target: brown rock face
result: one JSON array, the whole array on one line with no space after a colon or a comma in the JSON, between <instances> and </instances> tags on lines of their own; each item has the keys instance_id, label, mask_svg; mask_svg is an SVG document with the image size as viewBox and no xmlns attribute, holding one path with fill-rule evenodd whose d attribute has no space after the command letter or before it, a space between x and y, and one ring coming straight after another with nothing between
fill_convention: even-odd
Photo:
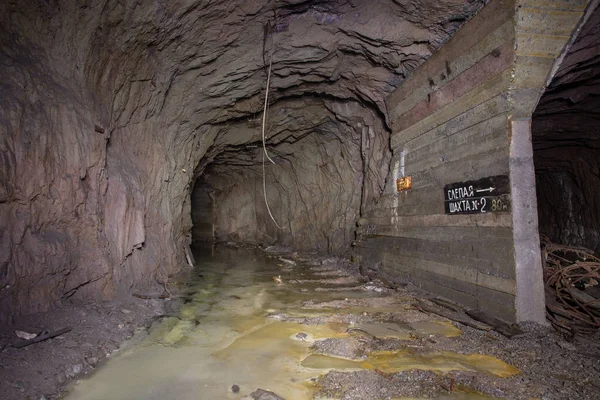
<instances>
[{"instance_id":1,"label":"brown rock face","mask_svg":"<svg viewBox=\"0 0 600 400\"><path fill-rule=\"evenodd\" d=\"M388 128L383 98L484 4L480 1L456 0L374 1L164 1L146 2L107 0L99 2L17 0L0 3L0 321L25 312L42 311L69 298L103 298L163 279L186 263L183 248L191 241L191 191L200 176L198 187L214 197L214 219L218 237L255 242L281 243L305 249L343 253L348 247L363 206L378 199L389 164ZM266 167L267 192L274 215L284 229L273 226L263 204L260 130L267 64L273 64L267 138L268 150L277 163Z\"/></svg>"},{"instance_id":2,"label":"brown rock face","mask_svg":"<svg viewBox=\"0 0 600 400\"><path fill-rule=\"evenodd\" d=\"M262 143L257 143L228 149L217 156L201 176L195 191L208 193L212 201L212 213L194 220L194 226L203 226L203 222L213 224L216 239L268 244L278 243L300 250L342 254L348 250L363 205L376 200L382 192L389 165L388 135L382 120L358 102L335 103L326 100L306 98L285 103L286 113L278 106L272 108L272 129L277 133L271 139L268 151L275 164L265 163L265 181L270 208L279 227L270 219L263 194ZM287 112L294 109L306 112L311 120L296 120L291 122L297 131L290 133Z\"/></svg>"},{"instance_id":3,"label":"brown rock face","mask_svg":"<svg viewBox=\"0 0 600 400\"><path fill-rule=\"evenodd\" d=\"M600 8L596 8L582 28L578 37L568 52L558 71L536 109L532 126L537 185L540 232L549 236L552 240L566 244L584 246L600 252L600 60Z\"/></svg>"}]
</instances>

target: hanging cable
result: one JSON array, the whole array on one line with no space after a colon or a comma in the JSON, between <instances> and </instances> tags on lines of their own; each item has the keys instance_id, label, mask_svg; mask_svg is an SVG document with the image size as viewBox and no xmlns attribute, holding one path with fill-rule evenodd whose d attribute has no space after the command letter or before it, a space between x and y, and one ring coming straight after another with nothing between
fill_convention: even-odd
<instances>
[{"instance_id":1,"label":"hanging cable","mask_svg":"<svg viewBox=\"0 0 600 400\"><path fill-rule=\"evenodd\" d=\"M262 161L263 188L264 199L267 210L272 220L279 229L283 229L283 227L278 224L273 215L270 209L268 202L266 190L266 181L265 160L265 156L272 164L276 164L269 156L266 147L265 131L269 92L270 80L272 64L272 55L271 57L267 75L267 79L265 95L265 100L263 112L262 129L263 154Z\"/></svg>"}]
</instances>

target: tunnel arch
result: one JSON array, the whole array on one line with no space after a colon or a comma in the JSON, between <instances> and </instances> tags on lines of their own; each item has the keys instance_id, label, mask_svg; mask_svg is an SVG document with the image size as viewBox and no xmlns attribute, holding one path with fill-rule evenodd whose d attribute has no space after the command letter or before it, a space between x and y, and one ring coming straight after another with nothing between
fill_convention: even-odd
<instances>
[{"instance_id":1,"label":"tunnel arch","mask_svg":"<svg viewBox=\"0 0 600 400\"><path fill-rule=\"evenodd\" d=\"M230 127L230 132L240 131L239 140L225 145L203 169L192 194L192 198L205 198L208 192L213 199L212 222L216 239L266 245L277 243L300 250L342 255L348 252L361 211L367 203L375 201L380 195L389 166L389 132L379 112L356 101L316 96L297 96L272 103L268 120L266 147L275 164L265 160L265 185L267 196L275 221L270 218L264 200L262 161L263 147L259 137L260 127L255 119L242 121L235 127ZM202 219L196 219L193 226L202 227Z\"/></svg>"},{"instance_id":2,"label":"tunnel arch","mask_svg":"<svg viewBox=\"0 0 600 400\"><path fill-rule=\"evenodd\" d=\"M568 49L534 112L532 122L533 146L536 176L540 232L554 242L574 246L582 246L598 252L600 248L600 188L599 172L600 148L598 123L600 110L600 63L598 59L600 48L600 8L590 10L577 35Z\"/></svg>"},{"instance_id":3,"label":"tunnel arch","mask_svg":"<svg viewBox=\"0 0 600 400\"><path fill-rule=\"evenodd\" d=\"M255 130L241 129L241 122L261 115L265 82L265 46L273 57L272 100L304 96L329 97L377 108L380 115L386 115L384 98L468 20L487 1L420 2L418 7L387 0L370 2L305 1L265 2L222 1L216 2L154 2L150 4L117 1L72 3L67 1L33 2L19 0L0 4L2 52L3 106L0 112L4 139L1 197L2 233L0 314L4 319L24 313L44 311L68 299L107 298L165 278L187 264L185 250L191 240L190 193L197 177L226 147L255 142ZM316 120L335 113L332 121L345 114L324 107L315 108ZM386 123L370 124L376 136L386 137ZM51 279L51 289L40 282ZM29 168L41 162L45 169Z\"/></svg>"}]
</instances>

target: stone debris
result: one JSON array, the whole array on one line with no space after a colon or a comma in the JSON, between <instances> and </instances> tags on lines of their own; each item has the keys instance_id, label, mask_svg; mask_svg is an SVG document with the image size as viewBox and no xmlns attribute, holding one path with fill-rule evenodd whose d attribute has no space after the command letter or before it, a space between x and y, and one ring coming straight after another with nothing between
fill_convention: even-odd
<instances>
[{"instance_id":1,"label":"stone debris","mask_svg":"<svg viewBox=\"0 0 600 400\"><path fill-rule=\"evenodd\" d=\"M403 339L410 338L409 333L412 330L410 326L406 324L387 322L378 322L374 323L367 323L357 324L349 328L348 327L348 332L362 332L373 338L396 338Z\"/></svg>"},{"instance_id":2,"label":"stone debris","mask_svg":"<svg viewBox=\"0 0 600 400\"><path fill-rule=\"evenodd\" d=\"M90 365L91 367L95 367L97 364L99 360L99 358L97 357L86 357L85 359L89 366Z\"/></svg>"},{"instance_id":3,"label":"stone debris","mask_svg":"<svg viewBox=\"0 0 600 400\"><path fill-rule=\"evenodd\" d=\"M253 392L250 395L252 399L257 400L285 400L285 399L281 397L270 391L261 389L258 389Z\"/></svg>"},{"instance_id":4,"label":"stone debris","mask_svg":"<svg viewBox=\"0 0 600 400\"><path fill-rule=\"evenodd\" d=\"M291 249L287 247L272 245L274 246L269 246L264 249L267 253L276 254L281 254L290 253Z\"/></svg>"},{"instance_id":5,"label":"stone debris","mask_svg":"<svg viewBox=\"0 0 600 400\"><path fill-rule=\"evenodd\" d=\"M73 378L78 375L83 371L83 364L74 364L76 365L72 365L70 368L69 367L65 373L65 376L69 379Z\"/></svg>"},{"instance_id":6,"label":"stone debris","mask_svg":"<svg viewBox=\"0 0 600 400\"><path fill-rule=\"evenodd\" d=\"M13 344L13 347L17 348L21 348L50 339L60 336L72 330L71 326L66 328L63 328L56 331L48 332L49 331L44 331L37 335L33 338L28 340L24 340L20 342Z\"/></svg>"},{"instance_id":7,"label":"stone debris","mask_svg":"<svg viewBox=\"0 0 600 400\"><path fill-rule=\"evenodd\" d=\"M15 334L20 338L25 340L29 340L33 339L38 336L38 335L34 333L30 333L23 331L19 330L15 330Z\"/></svg>"},{"instance_id":8,"label":"stone debris","mask_svg":"<svg viewBox=\"0 0 600 400\"><path fill-rule=\"evenodd\" d=\"M378 293L382 293L384 290L384 288L378 286L372 285L368 284L370 285L365 285L364 288L366 290L374 291Z\"/></svg>"},{"instance_id":9,"label":"stone debris","mask_svg":"<svg viewBox=\"0 0 600 400\"><path fill-rule=\"evenodd\" d=\"M282 257L279 257L279 260L285 263L293 266L296 265L296 262L292 260L287 259Z\"/></svg>"}]
</instances>

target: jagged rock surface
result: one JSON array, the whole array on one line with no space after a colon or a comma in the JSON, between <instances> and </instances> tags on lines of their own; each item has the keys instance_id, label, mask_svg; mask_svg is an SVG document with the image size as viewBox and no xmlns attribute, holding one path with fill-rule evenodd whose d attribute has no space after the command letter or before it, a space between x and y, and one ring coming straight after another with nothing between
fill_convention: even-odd
<instances>
[{"instance_id":1,"label":"jagged rock surface","mask_svg":"<svg viewBox=\"0 0 600 400\"><path fill-rule=\"evenodd\" d=\"M534 115L532 127L538 196L538 206L540 231L549 236L551 240L569 245L584 246L600 253L600 123L600 7L597 7L583 27L578 37L569 50L554 78L541 99Z\"/></svg>"},{"instance_id":2,"label":"jagged rock surface","mask_svg":"<svg viewBox=\"0 0 600 400\"><path fill-rule=\"evenodd\" d=\"M220 154L203 174L196 191L209 193L212 200L212 214L194 221L195 226L207 221L213 224L217 240L249 242L259 244L282 244L299 250L338 254L346 253L354 236L354 231L363 205L375 200L382 192L389 165L390 155L387 135L382 120L356 102L333 103L323 100L304 99L286 103L286 109L296 108L305 112L312 119L290 121L287 114L281 113L279 107L274 107L273 130L279 133L271 137L269 153L275 164L265 163L265 175L268 201L278 227L270 218L264 200L261 144L233 148ZM291 124L296 130L290 135L288 131ZM324 114L322 108L330 111Z\"/></svg>"},{"instance_id":3,"label":"jagged rock surface","mask_svg":"<svg viewBox=\"0 0 600 400\"><path fill-rule=\"evenodd\" d=\"M259 153L246 151L244 146L258 143L267 64L273 61L268 146L280 162L268 170L269 193L276 215L291 229L287 233L264 228L269 236L294 245L339 252L349 243L357 216L366 199L376 197L386 176L389 153L384 98L485 2L461 0L368 1L162 1L143 3L132 1L44 1L14 0L0 3L0 321L24 312L42 311L68 298L105 298L157 280L162 282L185 262L183 248L191 241L190 194L195 181L208 166L212 174L205 179L226 194L219 212L228 218L239 217L232 194L216 176L224 171L241 184L257 214L249 223L267 227L268 221L258 203ZM317 230L328 245L306 240L311 230ZM224 225L225 234L240 232L239 227ZM234 165L247 157L251 166ZM251 241L252 231L239 237Z\"/></svg>"}]
</instances>

